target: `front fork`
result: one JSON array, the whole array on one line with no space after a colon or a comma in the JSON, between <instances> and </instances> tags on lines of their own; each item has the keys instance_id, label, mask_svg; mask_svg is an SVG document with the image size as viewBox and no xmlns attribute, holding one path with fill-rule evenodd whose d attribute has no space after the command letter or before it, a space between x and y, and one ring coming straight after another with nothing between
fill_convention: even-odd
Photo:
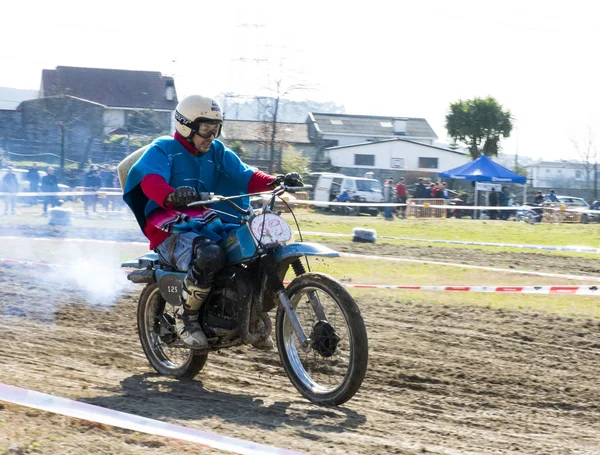
<instances>
[{"instance_id":1,"label":"front fork","mask_svg":"<svg viewBox=\"0 0 600 455\"><path fill-rule=\"evenodd\" d=\"M309 351L311 346L311 339L307 337L298 318L290 300L288 297L282 282L277 273L275 261L271 254L267 254L264 258L263 263L270 283L276 296L282 305L289 319L295 334L302 348L305 352ZM319 320L326 320L322 305L315 291L311 291L309 295L312 307ZM298 277L305 272L304 267L298 258L292 264L295 273Z\"/></svg>"}]
</instances>

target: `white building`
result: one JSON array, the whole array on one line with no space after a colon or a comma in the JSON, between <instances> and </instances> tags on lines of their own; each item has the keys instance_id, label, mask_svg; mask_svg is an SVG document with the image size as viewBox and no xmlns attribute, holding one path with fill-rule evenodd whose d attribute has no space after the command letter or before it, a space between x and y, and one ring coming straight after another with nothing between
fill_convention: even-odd
<instances>
[{"instance_id":1,"label":"white building","mask_svg":"<svg viewBox=\"0 0 600 455\"><path fill-rule=\"evenodd\" d=\"M426 144L402 138L396 138L373 142L366 142L327 148L325 152L330 159L333 166L344 168L370 168L384 170L398 170L432 172L437 173L465 164L471 160L470 155L448 148Z\"/></svg>"},{"instance_id":2,"label":"white building","mask_svg":"<svg viewBox=\"0 0 600 455\"><path fill-rule=\"evenodd\" d=\"M525 166L528 171L528 180L533 187L549 188L594 189L594 163L587 163L579 161L572 161L562 160L560 161L543 161Z\"/></svg>"}]
</instances>

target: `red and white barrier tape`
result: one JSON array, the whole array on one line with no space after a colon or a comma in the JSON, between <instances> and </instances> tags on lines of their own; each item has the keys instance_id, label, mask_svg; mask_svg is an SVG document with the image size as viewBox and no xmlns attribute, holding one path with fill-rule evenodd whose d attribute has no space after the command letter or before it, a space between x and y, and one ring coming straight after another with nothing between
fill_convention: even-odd
<instances>
[{"instance_id":1,"label":"red and white barrier tape","mask_svg":"<svg viewBox=\"0 0 600 455\"><path fill-rule=\"evenodd\" d=\"M244 455L259 455L263 454L286 455L302 455L302 452L281 449L244 440L225 436L160 421L63 398L0 383L0 401L6 402L76 418L158 436L162 436L194 443L207 447Z\"/></svg>"},{"instance_id":2,"label":"red and white barrier tape","mask_svg":"<svg viewBox=\"0 0 600 455\"><path fill-rule=\"evenodd\" d=\"M600 296L600 287L596 286L494 286L416 286L394 285L371 285L342 283L346 288L367 289L389 289L410 290L433 291L483 292L492 293L549 294L589 295Z\"/></svg>"}]
</instances>

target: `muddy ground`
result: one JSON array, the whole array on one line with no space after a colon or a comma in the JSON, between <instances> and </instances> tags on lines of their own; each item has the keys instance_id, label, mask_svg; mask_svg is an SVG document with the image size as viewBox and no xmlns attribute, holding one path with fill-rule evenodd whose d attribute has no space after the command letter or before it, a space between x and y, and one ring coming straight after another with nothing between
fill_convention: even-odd
<instances>
[{"instance_id":1,"label":"muddy ground","mask_svg":"<svg viewBox=\"0 0 600 455\"><path fill-rule=\"evenodd\" d=\"M363 387L354 399L338 409L312 405L302 398L285 377L277 353L242 347L211 354L207 366L193 382L181 382L155 375L145 360L136 334L135 307L141 287L130 288L111 306L90 306L75 284L38 280L27 267L0 264L0 339L0 381L130 413L312 454L600 454L600 320L570 319L537 312L513 312L461 305L431 305L405 297L381 299L376 292L358 297L370 335L370 364ZM186 444L0 403L0 453L96 454L222 453ZM383 255L390 255L591 276L600 274L599 260L529 252L496 252L435 246L416 247L332 243L338 250ZM57 236L142 240L137 233L120 233L56 230ZM25 234L36 237L48 232L31 228Z\"/></svg>"}]
</instances>

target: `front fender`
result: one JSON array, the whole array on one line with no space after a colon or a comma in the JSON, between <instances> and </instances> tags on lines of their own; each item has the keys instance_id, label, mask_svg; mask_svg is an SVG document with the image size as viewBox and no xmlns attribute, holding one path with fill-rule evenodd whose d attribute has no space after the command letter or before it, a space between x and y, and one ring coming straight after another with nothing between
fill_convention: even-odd
<instances>
[{"instance_id":1,"label":"front fender","mask_svg":"<svg viewBox=\"0 0 600 455\"><path fill-rule=\"evenodd\" d=\"M286 259L304 256L338 257L341 255L339 253L325 246L316 243L304 242L299 243L293 243L285 245L277 250L275 253L275 258L278 263Z\"/></svg>"}]
</instances>

